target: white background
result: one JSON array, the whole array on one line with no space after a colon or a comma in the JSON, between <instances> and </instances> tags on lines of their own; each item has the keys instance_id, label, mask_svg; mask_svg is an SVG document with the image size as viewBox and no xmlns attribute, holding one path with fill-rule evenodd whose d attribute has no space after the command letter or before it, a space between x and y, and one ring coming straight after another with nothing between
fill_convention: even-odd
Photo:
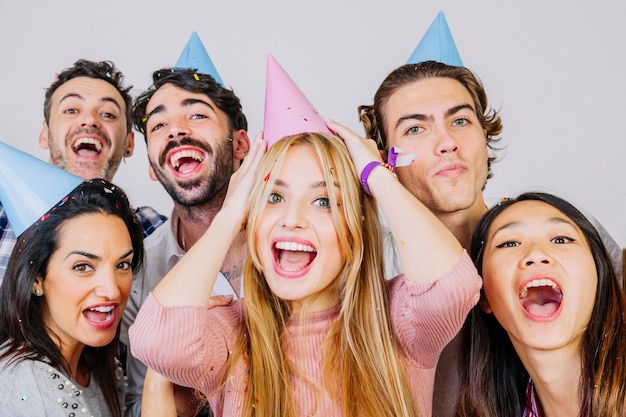
<instances>
[{"instance_id":1,"label":"white background","mask_svg":"<svg viewBox=\"0 0 626 417\"><path fill-rule=\"evenodd\" d=\"M362 133L356 109L359 104L371 104L375 90L389 72L404 63L438 12L443 9L465 65L481 77L492 105L500 110L505 125L501 143L504 147L485 192L488 202L534 188L555 193L581 206L598 218L622 246L626 245L626 204L624 159L626 155L626 64L626 1L600 0L594 2L477 0L473 1L366 0L362 2L342 0L247 0L243 1L83 0L0 0L0 140L47 160L47 153L38 147L37 139L41 127L44 90L54 79L55 74L78 59L111 60L126 74L126 82L135 86L134 95L149 86L152 71L165 66L173 66L193 30L197 30L225 83L233 88L243 103L251 136L262 127L266 55L271 52L325 118L337 119ZM149 179L143 137L137 133L135 154L119 170L114 181L126 189L135 205L151 205L169 216L171 202L159 184Z\"/></svg>"}]
</instances>

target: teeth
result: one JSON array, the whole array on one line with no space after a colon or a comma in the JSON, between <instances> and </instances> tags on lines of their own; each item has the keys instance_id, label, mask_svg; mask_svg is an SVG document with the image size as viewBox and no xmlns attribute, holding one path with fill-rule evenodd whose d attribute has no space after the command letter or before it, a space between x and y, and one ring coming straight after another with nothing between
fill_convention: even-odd
<instances>
[{"instance_id":1,"label":"teeth","mask_svg":"<svg viewBox=\"0 0 626 417\"><path fill-rule=\"evenodd\" d=\"M76 150L83 144L94 145L97 151L100 152L102 148L102 146L99 141L93 138L86 138L80 137L82 138L79 138L75 141L73 146L75 151Z\"/></svg>"},{"instance_id":2,"label":"teeth","mask_svg":"<svg viewBox=\"0 0 626 417\"><path fill-rule=\"evenodd\" d=\"M548 286L552 288L557 292L561 293L560 289L552 280L546 279L534 279L527 283L527 284L522 290L519 296L519 298L525 297L529 288L544 287Z\"/></svg>"},{"instance_id":3,"label":"teeth","mask_svg":"<svg viewBox=\"0 0 626 417\"><path fill-rule=\"evenodd\" d=\"M90 310L100 312L105 312L110 313L114 308L114 306L100 306L98 307L90 308Z\"/></svg>"},{"instance_id":4,"label":"teeth","mask_svg":"<svg viewBox=\"0 0 626 417\"><path fill-rule=\"evenodd\" d=\"M274 245L276 249L292 251L315 252L315 249L311 246L298 243L294 242L278 242Z\"/></svg>"},{"instance_id":5,"label":"teeth","mask_svg":"<svg viewBox=\"0 0 626 417\"><path fill-rule=\"evenodd\" d=\"M170 160L170 164L175 168L179 168L179 160L182 158L192 158L201 163L204 159L204 154L198 151L194 150L182 150L184 151L177 152L171 156Z\"/></svg>"}]
</instances>

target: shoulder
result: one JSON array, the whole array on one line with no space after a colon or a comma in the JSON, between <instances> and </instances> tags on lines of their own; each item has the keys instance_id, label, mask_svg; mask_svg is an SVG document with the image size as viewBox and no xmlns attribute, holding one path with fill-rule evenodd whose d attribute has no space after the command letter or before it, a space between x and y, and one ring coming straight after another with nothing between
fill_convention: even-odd
<instances>
[{"instance_id":1,"label":"shoulder","mask_svg":"<svg viewBox=\"0 0 626 417\"><path fill-rule=\"evenodd\" d=\"M151 207L145 206L140 206L135 211L135 215L137 220L141 227L145 237L149 236L167 220L167 217L159 213Z\"/></svg>"}]
</instances>

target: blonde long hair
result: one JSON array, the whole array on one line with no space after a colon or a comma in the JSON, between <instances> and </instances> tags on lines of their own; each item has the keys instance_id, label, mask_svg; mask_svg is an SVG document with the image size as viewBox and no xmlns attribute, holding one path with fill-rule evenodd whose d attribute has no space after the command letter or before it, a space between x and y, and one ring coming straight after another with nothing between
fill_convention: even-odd
<instances>
[{"instance_id":1,"label":"blonde long hair","mask_svg":"<svg viewBox=\"0 0 626 417\"><path fill-rule=\"evenodd\" d=\"M236 358L243 356L247 363L249 371L243 416L258 416L295 417L296 410L291 381L291 375L300 375L285 355L281 341L292 310L291 303L274 295L266 283L254 241L257 226L256 219L262 215L274 182L289 149L293 146L311 146L319 158L327 184L339 183L343 203L338 206L334 193L329 193L331 208L342 251L346 258L338 277L333 283L339 310L339 319L331 328L322 345L324 359L322 384L331 392L336 392L345 416L418 416L402 364L403 356L393 337L389 313L389 293L383 270L381 230L375 200L364 194L343 141L331 135L319 133L305 133L285 138L272 146L264 157L257 172L256 186L251 195L252 206L247 229L247 242L249 253L244 266L244 321L242 325L239 351L234 354L232 366L236 363ZM263 398L261 403L254 398Z\"/></svg>"}]
</instances>

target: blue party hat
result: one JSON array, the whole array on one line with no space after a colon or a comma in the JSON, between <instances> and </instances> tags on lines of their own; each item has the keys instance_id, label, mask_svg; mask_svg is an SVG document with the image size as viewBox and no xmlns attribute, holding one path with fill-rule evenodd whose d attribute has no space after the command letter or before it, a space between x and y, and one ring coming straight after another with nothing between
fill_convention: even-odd
<instances>
[{"instance_id":1,"label":"blue party hat","mask_svg":"<svg viewBox=\"0 0 626 417\"><path fill-rule=\"evenodd\" d=\"M464 66L457 49L443 12L440 11L407 61L407 65L427 61L437 61L452 66Z\"/></svg>"},{"instance_id":2,"label":"blue party hat","mask_svg":"<svg viewBox=\"0 0 626 417\"><path fill-rule=\"evenodd\" d=\"M5 210L7 216L16 236L18 236L81 183L83 179L76 176L8 145L0 141L0 201Z\"/></svg>"},{"instance_id":3,"label":"blue party hat","mask_svg":"<svg viewBox=\"0 0 626 417\"><path fill-rule=\"evenodd\" d=\"M218 72L197 33L194 30L174 67L178 68L193 69L199 73L206 74L212 76L220 85L225 86Z\"/></svg>"}]
</instances>

